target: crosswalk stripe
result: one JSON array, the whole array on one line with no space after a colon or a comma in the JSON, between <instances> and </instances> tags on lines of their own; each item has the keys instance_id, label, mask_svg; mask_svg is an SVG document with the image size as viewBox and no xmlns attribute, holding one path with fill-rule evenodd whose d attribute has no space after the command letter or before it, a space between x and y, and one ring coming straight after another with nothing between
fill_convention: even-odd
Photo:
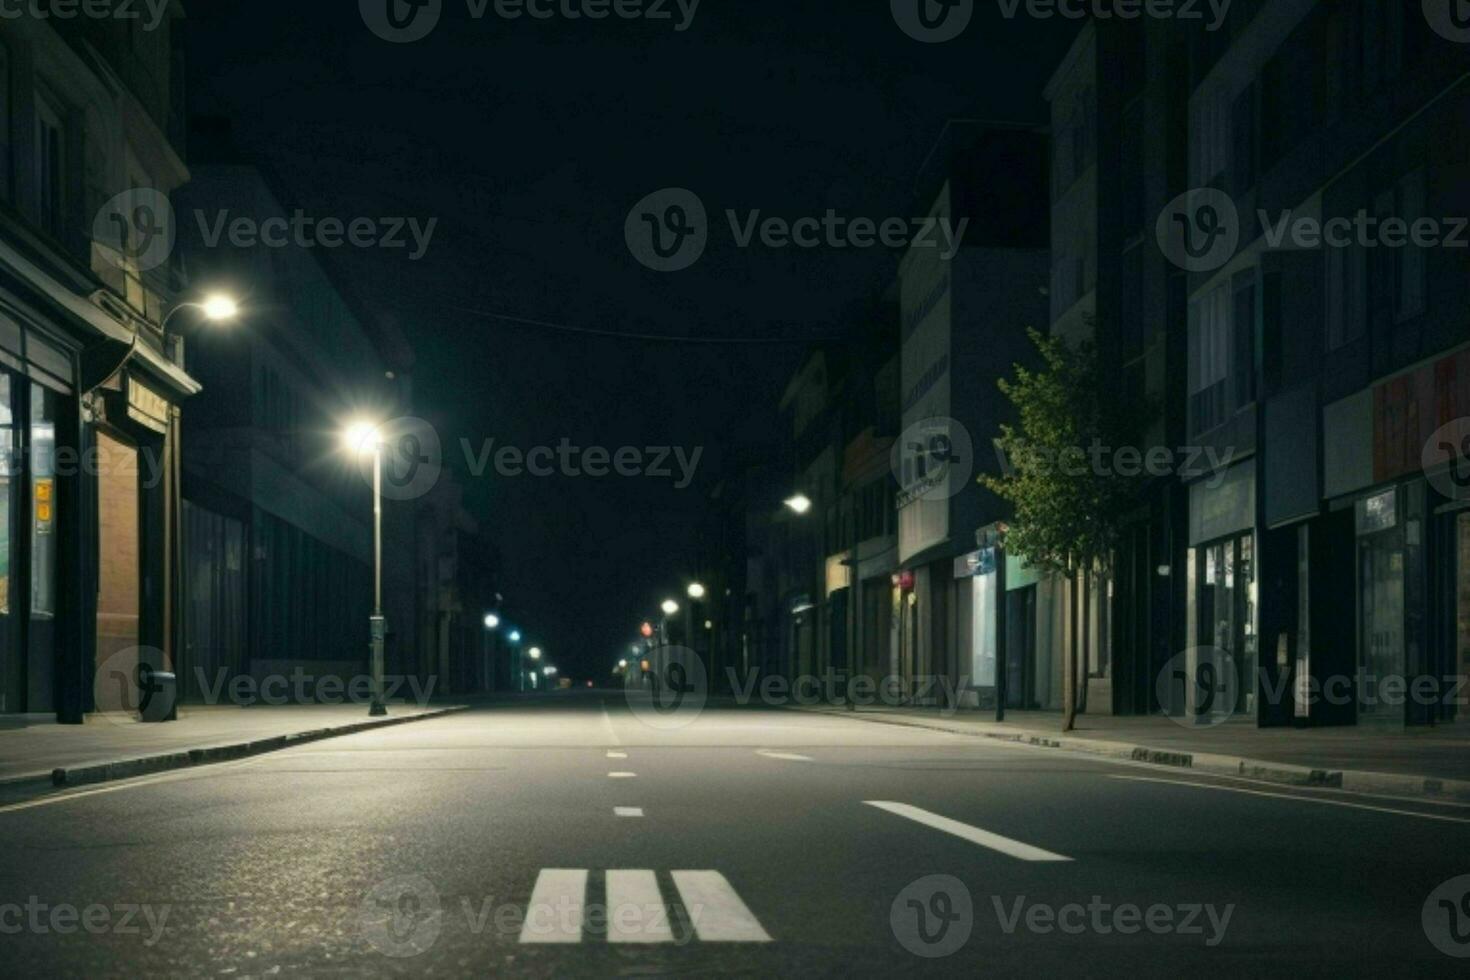
<instances>
[{"instance_id":1,"label":"crosswalk stripe","mask_svg":"<svg viewBox=\"0 0 1470 980\"><path fill-rule=\"evenodd\" d=\"M700 940L712 942L770 942L771 938L722 874L711 870L683 870L672 872L672 877L686 911Z\"/></svg>"},{"instance_id":2,"label":"crosswalk stripe","mask_svg":"<svg viewBox=\"0 0 1470 980\"><path fill-rule=\"evenodd\" d=\"M607 942L612 943L650 943L671 942L673 938L667 906L660 891L655 872L651 870L607 870L606 875L607 917Z\"/></svg>"},{"instance_id":3,"label":"crosswalk stripe","mask_svg":"<svg viewBox=\"0 0 1470 980\"><path fill-rule=\"evenodd\" d=\"M1072 861L1070 857L1058 854L1018 841L903 803L869 800L866 804L961 838L1019 859L1029 861Z\"/></svg>"},{"instance_id":4,"label":"crosswalk stripe","mask_svg":"<svg viewBox=\"0 0 1470 980\"><path fill-rule=\"evenodd\" d=\"M588 871L584 869L542 869L538 875L519 939L520 943L561 944L573 944L581 942Z\"/></svg>"}]
</instances>

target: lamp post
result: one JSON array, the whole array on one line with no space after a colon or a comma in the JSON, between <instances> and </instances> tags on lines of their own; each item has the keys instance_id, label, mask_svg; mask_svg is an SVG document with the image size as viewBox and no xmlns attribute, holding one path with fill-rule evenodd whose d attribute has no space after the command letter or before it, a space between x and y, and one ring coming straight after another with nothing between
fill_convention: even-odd
<instances>
[{"instance_id":1,"label":"lamp post","mask_svg":"<svg viewBox=\"0 0 1470 980\"><path fill-rule=\"evenodd\" d=\"M858 509L854 507L852 555L842 563L849 569L850 590L848 600L850 621L848 625L852 639L851 648L848 652L848 664L849 684L863 647L863 617L861 603L862 578L861 573L861 525ZM806 494L798 492L783 502L795 515L804 516L811 511L814 502ZM856 705L850 696L846 699L849 710L856 710Z\"/></svg>"},{"instance_id":2,"label":"lamp post","mask_svg":"<svg viewBox=\"0 0 1470 980\"><path fill-rule=\"evenodd\" d=\"M482 676L485 690L492 691L496 689L495 681L497 668L496 647L496 633L500 625L500 619L498 615L492 612L485 615L483 621L485 633Z\"/></svg>"},{"instance_id":3,"label":"lamp post","mask_svg":"<svg viewBox=\"0 0 1470 980\"><path fill-rule=\"evenodd\" d=\"M370 618L372 697L369 714L373 717L387 715L383 697L384 646L386 634L386 620L383 613L382 596L382 436L376 425L366 422L358 422L350 426L345 434L348 445L358 453L371 451L373 471L373 521L374 589L373 612Z\"/></svg>"},{"instance_id":4,"label":"lamp post","mask_svg":"<svg viewBox=\"0 0 1470 980\"><path fill-rule=\"evenodd\" d=\"M686 614L686 637L689 641L688 647L692 650L696 650L696 609L698 602L705 597L707 590L703 584L697 581L689 584L686 591L690 601Z\"/></svg>"}]
</instances>

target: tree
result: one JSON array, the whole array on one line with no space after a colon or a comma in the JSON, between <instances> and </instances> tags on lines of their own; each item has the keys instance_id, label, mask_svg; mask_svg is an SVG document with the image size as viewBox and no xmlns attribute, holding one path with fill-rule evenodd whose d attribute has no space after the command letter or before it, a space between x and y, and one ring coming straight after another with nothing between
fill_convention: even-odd
<instances>
[{"instance_id":1,"label":"tree","mask_svg":"<svg viewBox=\"0 0 1470 980\"><path fill-rule=\"evenodd\" d=\"M1014 365L1014 377L999 379L1000 390L1015 405L1017 425L1003 424L996 444L1003 461L1001 476L982 475L979 481L1014 507L1007 547L1032 566L1065 577L1073 602L1071 637L1063 658L1063 730L1073 730L1078 703L1080 657L1078 644L1081 594L1078 581L1092 574L1108 574L1125 513L1133 506L1146 478L1140 465L1137 476L1120 476L1114 462L1117 451L1144 430L1153 415L1149 405L1131 401L1105 371L1091 340L1072 343L1031 330L1027 331L1040 356L1040 369Z\"/></svg>"}]
</instances>

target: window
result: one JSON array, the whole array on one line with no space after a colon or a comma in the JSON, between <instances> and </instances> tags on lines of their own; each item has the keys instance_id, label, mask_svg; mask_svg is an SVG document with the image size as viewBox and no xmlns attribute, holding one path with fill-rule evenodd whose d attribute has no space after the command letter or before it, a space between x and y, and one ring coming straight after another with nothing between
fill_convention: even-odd
<instances>
[{"instance_id":1,"label":"window","mask_svg":"<svg viewBox=\"0 0 1470 980\"><path fill-rule=\"evenodd\" d=\"M32 531L31 610L33 615L48 618L55 615L57 570L56 519L56 455L55 394L37 385L31 385L31 441L29 457L32 468Z\"/></svg>"},{"instance_id":2,"label":"window","mask_svg":"<svg viewBox=\"0 0 1470 980\"><path fill-rule=\"evenodd\" d=\"M1189 353L1190 431L1195 434L1214 428L1226 421L1227 407L1226 402L1232 340L1231 288L1226 281L1190 304Z\"/></svg>"},{"instance_id":3,"label":"window","mask_svg":"<svg viewBox=\"0 0 1470 980\"><path fill-rule=\"evenodd\" d=\"M65 211L65 134L60 111L44 97L38 95L36 102L36 163L35 170L38 216L41 226L54 236L60 237L64 229Z\"/></svg>"},{"instance_id":4,"label":"window","mask_svg":"<svg viewBox=\"0 0 1470 980\"><path fill-rule=\"evenodd\" d=\"M1338 350L1361 338L1365 333L1367 312L1366 250L1357 242L1347 247L1330 247L1326 249L1326 349L1330 352Z\"/></svg>"},{"instance_id":5,"label":"window","mask_svg":"<svg viewBox=\"0 0 1470 980\"><path fill-rule=\"evenodd\" d=\"M1425 311L1426 288L1426 249L1414 242L1412 237L1397 251L1397 314L1400 319L1418 315ZM1410 230L1426 216L1426 186L1424 169L1418 169L1398 183L1397 194L1400 215Z\"/></svg>"}]
</instances>

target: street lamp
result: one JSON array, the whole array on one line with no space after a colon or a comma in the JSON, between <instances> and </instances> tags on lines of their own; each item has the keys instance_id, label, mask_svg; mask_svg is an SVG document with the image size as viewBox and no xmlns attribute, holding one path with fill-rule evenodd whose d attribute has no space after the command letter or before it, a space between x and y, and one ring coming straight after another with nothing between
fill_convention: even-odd
<instances>
[{"instance_id":1,"label":"street lamp","mask_svg":"<svg viewBox=\"0 0 1470 980\"><path fill-rule=\"evenodd\" d=\"M690 583L687 589L687 593L690 598L694 600L701 600L706 594L706 590L704 585L698 582Z\"/></svg>"},{"instance_id":2,"label":"street lamp","mask_svg":"<svg viewBox=\"0 0 1470 980\"><path fill-rule=\"evenodd\" d=\"M672 599L667 599L662 603L661 608L663 612L666 616L671 616L676 615L680 607L678 603Z\"/></svg>"},{"instance_id":3,"label":"street lamp","mask_svg":"<svg viewBox=\"0 0 1470 980\"><path fill-rule=\"evenodd\" d=\"M797 493L784 501L784 505L793 512L798 515L804 515L810 511L813 505L811 498L802 493Z\"/></svg>"},{"instance_id":4,"label":"street lamp","mask_svg":"<svg viewBox=\"0 0 1470 980\"><path fill-rule=\"evenodd\" d=\"M500 624L500 619L495 613L489 613L484 618L484 625L487 630L496 630Z\"/></svg>"},{"instance_id":5,"label":"street lamp","mask_svg":"<svg viewBox=\"0 0 1470 980\"><path fill-rule=\"evenodd\" d=\"M528 651L529 658L533 661L539 661L542 656L542 650L538 647L531 647Z\"/></svg>"},{"instance_id":6,"label":"street lamp","mask_svg":"<svg viewBox=\"0 0 1470 980\"><path fill-rule=\"evenodd\" d=\"M626 658L618 660L618 668L622 670L626 670L628 668L629 662Z\"/></svg>"},{"instance_id":7,"label":"street lamp","mask_svg":"<svg viewBox=\"0 0 1470 980\"><path fill-rule=\"evenodd\" d=\"M350 451L360 454L372 453L373 467L374 605L370 621L372 688L372 702L370 706L370 716L381 716L387 713L383 698L384 647L386 632L386 620L382 612L382 436L377 424L365 421L358 421L349 425L343 436Z\"/></svg>"},{"instance_id":8,"label":"street lamp","mask_svg":"<svg viewBox=\"0 0 1470 980\"><path fill-rule=\"evenodd\" d=\"M508 635L508 641L514 644L521 642L522 636L519 630L512 629Z\"/></svg>"}]
</instances>

